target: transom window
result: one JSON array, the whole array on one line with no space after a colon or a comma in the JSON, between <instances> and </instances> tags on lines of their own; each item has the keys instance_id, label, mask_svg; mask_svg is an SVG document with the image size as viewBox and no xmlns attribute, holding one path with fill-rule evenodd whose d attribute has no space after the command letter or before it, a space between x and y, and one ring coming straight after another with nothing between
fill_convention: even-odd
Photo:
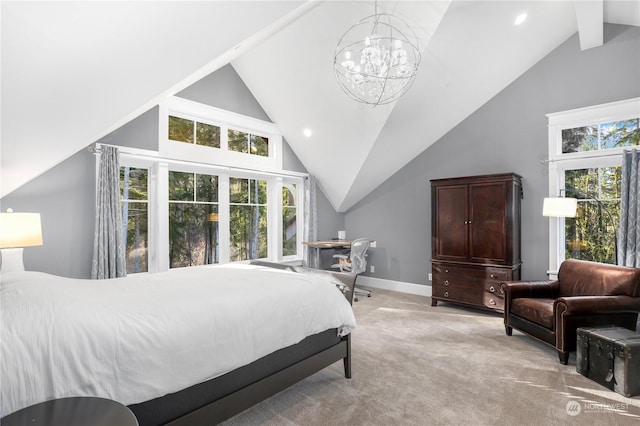
<instances>
[{"instance_id":1,"label":"transom window","mask_svg":"<svg viewBox=\"0 0 640 426\"><path fill-rule=\"evenodd\" d=\"M229 129L228 132L228 144L229 150L237 152L246 153L265 157L269 155L268 146L268 138L266 137L260 136L237 130Z\"/></svg>"},{"instance_id":2,"label":"transom window","mask_svg":"<svg viewBox=\"0 0 640 426\"><path fill-rule=\"evenodd\" d=\"M603 150L638 145L638 136L639 118L633 119L595 124L571 128L562 129L562 153L570 153Z\"/></svg>"},{"instance_id":3,"label":"transom window","mask_svg":"<svg viewBox=\"0 0 640 426\"><path fill-rule=\"evenodd\" d=\"M168 120L168 139L173 141L182 142L216 148L220 148L220 127L215 125L200 122L193 120L169 115Z\"/></svg>"}]
</instances>

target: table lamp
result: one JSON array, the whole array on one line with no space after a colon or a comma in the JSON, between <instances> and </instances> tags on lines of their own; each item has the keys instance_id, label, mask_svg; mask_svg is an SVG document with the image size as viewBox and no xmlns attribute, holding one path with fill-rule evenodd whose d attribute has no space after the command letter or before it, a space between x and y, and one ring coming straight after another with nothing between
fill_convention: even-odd
<instances>
[{"instance_id":1,"label":"table lamp","mask_svg":"<svg viewBox=\"0 0 640 426\"><path fill-rule=\"evenodd\" d=\"M553 197L545 197L543 203L543 216L554 217L575 217L577 209L577 198Z\"/></svg>"},{"instance_id":2,"label":"table lamp","mask_svg":"<svg viewBox=\"0 0 640 426\"><path fill-rule=\"evenodd\" d=\"M15 213L9 208L6 213L0 213L0 251L2 258L2 265L0 269L0 273L19 271L24 271L23 252L24 247L38 246L43 244L41 228L41 221L39 213Z\"/></svg>"}]
</instances>

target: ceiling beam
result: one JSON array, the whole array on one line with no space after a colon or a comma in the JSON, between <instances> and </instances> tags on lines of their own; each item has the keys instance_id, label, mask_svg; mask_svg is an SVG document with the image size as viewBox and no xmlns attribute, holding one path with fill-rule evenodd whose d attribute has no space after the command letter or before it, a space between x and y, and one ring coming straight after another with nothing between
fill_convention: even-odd
<instances>
[{"instance_id":1,"label":"ceiling beam","mask_svg":"<svg viewBox=\"0 0 640 426\"><path fill-rule=\"evenodd\" d=\"M574 0L580 45L581 50L585 50L603 45L603 14L604 9L603 0Z\"/></svg>"}]
</instances>

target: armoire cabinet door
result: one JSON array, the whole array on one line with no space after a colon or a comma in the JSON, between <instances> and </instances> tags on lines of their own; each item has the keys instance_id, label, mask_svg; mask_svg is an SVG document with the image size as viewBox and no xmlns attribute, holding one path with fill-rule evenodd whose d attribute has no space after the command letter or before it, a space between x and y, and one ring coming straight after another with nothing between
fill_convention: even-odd
<instances>
[{"instance_id":1,"label":"armoire cabinet door","mask_svg":"<svg viewBox=\"0 0 640 426\"><path fill-rule=\"evenodd\" d=\"M432 245L433 257L438 259L456 261L466 261L468 258L468 227L467 223L468 199L468 185L450 185L452 186L433 187L435 201L432 212L433 216L432 237L433 244Z\"/></svg>"},{"instance_id":2,"label":"armoire cabinet door","mask_svg":"<svg viewBox=\"0 0 640 426\"><path fill-rule=\"evenodd\" d=\"M508 187L506 182L494 182L490 183L469 184L469 203L470 207L469 220L470 239L469 244L469 258L470 262L487 263L504 263L507 259L506 235L508 235L507 228L507 209L506 204Z\"/></svg>"}]
</instances>

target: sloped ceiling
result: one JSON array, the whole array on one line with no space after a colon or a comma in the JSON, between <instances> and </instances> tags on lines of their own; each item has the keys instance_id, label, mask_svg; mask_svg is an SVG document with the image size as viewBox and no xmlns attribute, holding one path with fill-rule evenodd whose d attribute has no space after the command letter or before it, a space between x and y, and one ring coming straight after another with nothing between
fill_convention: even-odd
<instances>
[{"instance_id":1,"label":"sloped ceiling","mask_svg":"<svg viewBox=\"0 0 640 426\"><path fill-rule=\"evenodd\" d=\"M230 62L272 120L278 124L284 136L307 169L317 177L323 191L337 211L344 212L578 30L583 49L602 45L602 21L640 26L640 1L378 1L378 8L401 17L410 24L420 38L423 58L415 84L396 104L374 107L360 105L343 94L335 82L332 66L336 43L350 25L373 12L373 1L337 1L85 2L2 2L2 123L0 144L1 198L174 93ZM527 20L520 26L513 25L516 15L528 13ZM305 127L313 130L310 139L301 134Z\"/></svg>"}]
</instances>

